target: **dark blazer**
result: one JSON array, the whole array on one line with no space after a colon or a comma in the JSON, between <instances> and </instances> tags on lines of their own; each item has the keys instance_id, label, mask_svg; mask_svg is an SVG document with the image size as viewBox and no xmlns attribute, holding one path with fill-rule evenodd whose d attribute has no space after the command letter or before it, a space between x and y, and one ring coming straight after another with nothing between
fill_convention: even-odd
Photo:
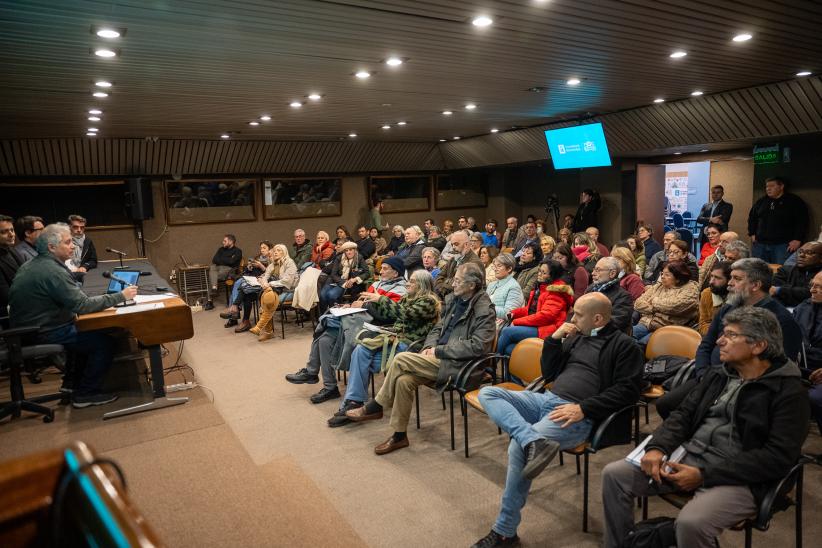
<instances>
[{"instance_id":1,"label":"dark blazer","mask_svg":"<svg viewBox=\"0 0 822 548\"><path fill-rule=\"evenodd\" d=\"M822 304L814 304L809 298L797 306L793 311L793 316L802 331L808 368L815 369L822 367Z\"/></svg>"},{"instance_id":2,"label":"dark blazer","mask_svg":"<svg viewBox=\"0 0 822 548\"><path fill-rule=\"evenodd\" d=\"M81 256L81 262L80 266L84 267L88 271L97 267L98 261L96 250L92 240L87 236L85 237Z\"/></svg>"},{"instance_id":3,"label":"dark blazer","mask_svg":"<svg viewBox=\"0 0 822 548\"><path fill-rule=\"evenodd\" d=\"M0 247L0 317L4 317L8 315L7 309L9 292L11 286L18 269L25 262L17 253L13 248L4 247Z\"/></svg>"},{"instance_id":4,"label":"dark blazer","mask_svg":"<svg viewBox=\"0 0 822 548\"><path fill-rule=\"evenodd\" d=\"M781 266L773 277L773 285L778 288L777 293L773 296L780 302L787 307L792 307L796 306L806 299L810 299L810 294L809 285L812 278L822 269L822 265L818 265L812 268L801 269L796 266Z\"/></svg>"},{"instance_id":5,"label":"dark blazer","mask_svg":"<svg viewBox=\"0 0 822 548\"><path fill-rule=\"evenodd\" d=\"M727 231L729 222L733 212L733 205L722 200L717 205L713 216L718 216L722 218L722 232ZM697 218L697 222L707 226L710 222L712 203L709 202L702 206L702 208Z\"/></svg>"}]
</instances>

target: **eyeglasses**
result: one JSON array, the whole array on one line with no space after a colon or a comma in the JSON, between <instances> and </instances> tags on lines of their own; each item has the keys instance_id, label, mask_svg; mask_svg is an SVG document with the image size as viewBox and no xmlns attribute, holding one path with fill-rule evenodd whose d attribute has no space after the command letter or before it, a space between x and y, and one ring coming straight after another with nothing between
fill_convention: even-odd
<instances>
[{"instance_id":1,"label":"eyeglasses","mask_svg":"<svg viewBox=\"0 0 822 548\"><path fill-rule=\"evenodd\" d=\"M734 331L723 330L720 334L719 338L724 338L729 340L733 342L738 338L743 337L747 339L751 339L751 336L747 334L732 332Z\"/></svg>"},{"instance_id":2,"label":"eyeglasses","mask_svg":"<svg viewBox=\"0 0 822 548\"><path fill-rule=\"evenodd\" d=\"M812 256L818 254L818 252L812 249L808 249L806 250L801 248L796 252L800 255L805 256Z\"/></svg>"},{"instance_id":3,"label":"eyeglasses","mask_svg":"<svg viewBox=\"0 0 822 548\"><path fill-rule=\"evenodd\" d=\"M615 269L608 268L604 268L596 267L592 270L595 272L609 272Z\"/></svg>"}]
</instances>

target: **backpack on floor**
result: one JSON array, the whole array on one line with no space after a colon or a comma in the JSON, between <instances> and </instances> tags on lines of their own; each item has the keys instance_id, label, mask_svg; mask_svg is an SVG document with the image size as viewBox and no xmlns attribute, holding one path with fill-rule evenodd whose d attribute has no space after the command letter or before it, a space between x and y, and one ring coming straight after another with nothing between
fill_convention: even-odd
<instances>
[{"instance_id":1,"label":"backpack on floor","mask_svg":"<svg viewBox=\"0 0 822 548\"><path fill-rule=\"evenodd\" d=\"M624 539L620 548L665 548L676 547L675 523L675 519L670 517L660 517L650 519L637 523Z\"/></svg>"}]
</instances>

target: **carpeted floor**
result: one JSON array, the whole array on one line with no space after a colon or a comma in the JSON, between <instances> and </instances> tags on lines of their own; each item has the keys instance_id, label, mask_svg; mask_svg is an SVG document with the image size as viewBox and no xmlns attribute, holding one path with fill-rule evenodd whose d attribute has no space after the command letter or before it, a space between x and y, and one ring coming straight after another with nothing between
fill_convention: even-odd
<instances>
[{"instance_id":1,"label":"carpeted floor","mask_svg":"<svg viewBox=\"0 0 822 548\"><path fill-rule=\"evenodd\" d=\"M312 406L308 399L321 385L291 385L282 377L304 366L311 337L311 326L286 325L287 340L277 338L259 344L251 334L233 334L212 311L195 314L195 338L185 344L182 360L195 369L198 382L205 387L185 393L193 400L184 406L104 422L98 419L105 408L81 410L61 409L52 425L29 419L0 424L0 459L58 445L70 439L82 439L123 465L133 498L169 546L467 546L488 532L496 514L505 474L507 436L500 436L488 418L470 409L471 459L463 457L461 422L457 422L457 451L450 451L448 415L434 391L421 389L422 429L409 429L411 447L386 456L376 457L372 448L392 433L386 420L332 429L325 424L340 400ZM581 533L582 483L570 458L563 468L554 463L534 482L519 532L525 546L598 546L601 542L602 521L599 484L602 465L625 456L630 447L613 447L591 458L590 534ZM822 535L822 525L811 518L822 499L822 469L812 466L806 469L805 541ZM768 534L754 533L754 542L789 546L793 538L793 511L778 516ZM136 367L124 368L118 382L134 398L141 397ZM743 534L731 531L722 537L722 546L743 546ZM651 505L651 515L676 515L673 509L659 500ZM807 443L808 450L822 452L822 441L814 429ZM53 389L56 381L48 378L37 390ZM168 359L173 362L178 350L175 344Z\"/></svg>"}]
</instances>

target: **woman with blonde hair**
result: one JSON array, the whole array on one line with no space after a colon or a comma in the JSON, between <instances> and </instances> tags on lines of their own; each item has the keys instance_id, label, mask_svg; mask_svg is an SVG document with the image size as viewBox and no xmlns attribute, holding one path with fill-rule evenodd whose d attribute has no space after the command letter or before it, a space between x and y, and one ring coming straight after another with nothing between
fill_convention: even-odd
<instances>
[{"instance_id":1,"label":"woman with blonde hair","mask_svg":"<svg viewBox=\"0 0 822 548\"><path fill-rule=\"evenodd\" d=\"M625 247L614 247L610 255L618 260L620 264L621 270L619 274L619 285L630 294L632 303L636 301L645 291L645 285L641 278L636 272L636 265L634 261L634 256L630 249Z\"/></svg>"},{"instance_id":2,"label":"woman with blonde hair","mask_svg":"<svg viewBox=\"0 0 822 548\"><path fill-rule=\"evenodd\" d=\"M556 246L556 241L550 236L544 233L540 235L540 247L544 257L551 257Z\"/></svg>"},{"instance_id":3,"label":"woman with blonde hair","mask_svg":"<svg viewBox=\"0 0 822 548\"><path fill-rule=\"evenodd\" d=\"M565 243L572 247L572 231L567 227L562 227L558 232L558 243Z\"/></svg>"},{"instance_id":4,"label":"woman with blonde hair","mask_svg":"<svg viewBox=\"0 0 822 548\"><path fill-rule=\"evenodd\" d=\"M597 261L601 258L598 248L594 242L586 232L579 232L573 235L573 243L572 250L581 264L589 274L589 277L592 273Z\"/></svg>"},{"instance_id":5,"label":"woman with blonde hair","mask_svg":"<svg viewBox=\"0 0 822 548\"><path fill-rule=\"evenodd\" d=\"M272 319L281 299L288 300L292 297L290 293L297 283L297 266L289 256L287 247L282 244L276 244L270 252L270 263L263 274L258 280L262 289L260 318L256 326L251 328L249 319L254 300L256 300L258 293L249 293L244 295L243 308L243 323L235 329L235 332L249 331L261 337L260 341L270 337L273 330ZM267 338L262 338L264 332L268 332Z\"/></svg>"}]
</instances>

